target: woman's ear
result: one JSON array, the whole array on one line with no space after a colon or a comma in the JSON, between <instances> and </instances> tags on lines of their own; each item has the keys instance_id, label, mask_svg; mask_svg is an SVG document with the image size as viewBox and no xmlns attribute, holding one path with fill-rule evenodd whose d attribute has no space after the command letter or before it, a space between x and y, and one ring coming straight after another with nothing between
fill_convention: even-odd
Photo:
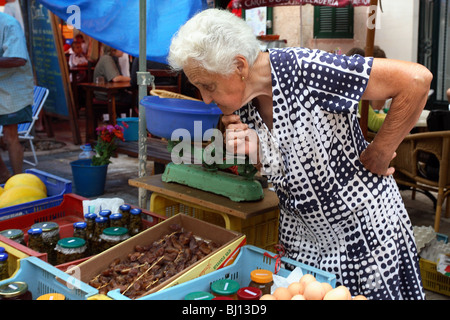
<instances>
[{"instance_id":1,"label":"woman's ear","mask_svg":"<svg viewBox=\"0 0 450 320\"><path fill-rule=\"evenodd\" d=\"M240 78L241 77L247 78L249 70L249 66L247 60L244 56L240 55L238 55L235 57L236 65L236 71Z\"/></svg>"}]
</instances>

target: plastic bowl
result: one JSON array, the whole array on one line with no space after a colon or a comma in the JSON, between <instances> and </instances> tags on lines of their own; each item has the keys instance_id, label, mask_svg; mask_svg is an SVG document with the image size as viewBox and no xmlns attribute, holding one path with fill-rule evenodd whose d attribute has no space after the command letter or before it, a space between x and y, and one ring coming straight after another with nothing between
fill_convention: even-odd
<instances>
[{"instance_id":1,"label":"plastic bowl","mask_svg":"<svg viewBox=\"0 0 450 320\"><path fill-rule=\"evenodd\" d=\"M184 99L165 98L161 98L157 96L146 96L141 100L141 104L145 107L146 115L146 120L147 130L152 134L170 140L178 140L181 136L185 138L188 133L191 140L202 141L206 130L216 128L220 117L222 113L216 104L206 104L201 101L188 100Z\"/></svg>"}]
</instances>

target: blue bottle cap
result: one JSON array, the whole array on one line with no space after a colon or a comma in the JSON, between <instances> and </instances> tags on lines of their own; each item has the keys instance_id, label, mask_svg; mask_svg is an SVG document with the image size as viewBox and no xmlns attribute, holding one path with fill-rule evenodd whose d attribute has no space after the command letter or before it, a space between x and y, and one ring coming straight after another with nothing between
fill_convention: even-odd
<instances>
[{"instance_id":1,"label":"blue bottle cap","mask_svg":"<svg viewBox=\"0 0 450 320\"><path fill-rule=\"evenodd\" d=\"M106 217L101 216L96 218L95 217L95 222L98 223L103 223L108 221L109 219Z\"/></svg>"},{"instance_id":2,"label":"blue bottle cap","mask_svg":"<svg viewBox=\"0 0 450 320\"><path fill-rule=\"evenodd\" d=\"M119 207L121 210L125 210L126 211L130 210L131 206L127 204L124 204Z\"/></svg>"},{"instance_id":3,"label":"blue bottle cap","mask_svg":"<svg viewBox=\"0 0 450 320\"><path fill-rule=\"evenodd\" d=\"M130 210L130 214L137 215L141 213L143 211L139 208L134 208Z\"/></svg>"},{"instance_id":4,"label":"blue bottle cap","mask_svg":"<svg viewBox=\"0 0 450 320\"><path fill-rule=\"evenodd\" d=\"M99 215L105 217L109 217L111 215L111 211L109 210L101 210L99 213Z\"/></svg>"},{"instance_id":5,"label":"blue bottle cap","mask_svg":"<svg viewBox=\"0 0 450 320\"><path fill-rule=\"evenodd\" d=\"M114 213L112 214L111 214L109 218L111 219L109 220L118 220L122 219L122 214L120 213Z\"/></svg>"},{"instance_id":6,"label":"blue bottle cap","mask_svg":"<svg viewBox=\"0 0 450 320\"><path fill-rule=\"evenodd\" d=\"M42 234L42 229L40 228L32 228L28 230L28 234Z\"/></svg>"},{"instance_id":7,"label":"blue bottle cap","mask_svg":"<svg viewBox=\"0 0 450 320\"><path fill-rule=\"evenodd\" d=\"M5 248L4 247L0 247L0 253L2 253L6 252Z\"/></svg>"},{"instance_id":8,"label":"blue bottle cap","mask_svg":"<svg viewBox=\"0 0 450 320\"><path fill-rule=\"evenodd\" d=\"M73 227L79 229L83 229L87 227L87 223L85 222L75 222L73 225Z\"/></svg>"},{"instance_id":9,"label":"blue bottle cap","mask_svg":"<svg viewBox=\"0 0 450 320\"><path fill-rule=\"evenodd\" d=\"M3 262L7 260L8 258L8 254L6 253L0 253L0 262Z\"/></svg>"},{"instance_id":10,"label":"blue bottle cap","mask_svg":"<svg viewBox=\"0 0 450 320\"><path fill-rule=\"evenodd\" d=\"M95 219L97 216L97 214L95 213L88 213L84 215L85 219Z\"/></svg>"}]
</instances>

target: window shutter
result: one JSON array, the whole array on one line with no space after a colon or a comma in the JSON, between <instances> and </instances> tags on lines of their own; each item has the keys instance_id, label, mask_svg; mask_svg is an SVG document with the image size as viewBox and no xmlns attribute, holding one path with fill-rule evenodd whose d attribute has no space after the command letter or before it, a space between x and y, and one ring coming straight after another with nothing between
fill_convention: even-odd
<instances>
[{"instance_id":1,"label":"window shutter","mask_svg":"<svg viewBox=\"0 0 450 320\"><path fill-rule=\"evenodd\" d=\"M353 7L349 5L349 6L341 8L337 8L324 6L314 6L314 38L353 38Z\"/></svg>"}]
</instances>

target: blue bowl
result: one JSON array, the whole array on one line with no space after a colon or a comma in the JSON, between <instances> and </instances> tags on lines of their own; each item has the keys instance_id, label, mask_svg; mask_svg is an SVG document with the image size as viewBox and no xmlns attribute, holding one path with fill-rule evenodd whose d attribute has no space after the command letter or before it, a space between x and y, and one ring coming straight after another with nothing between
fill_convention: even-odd
<instances>
[{"instance_id":1,"label":"blue bowl","mask_svg":"<svg viewBox=\"0 0 450 320\"><path fill-rule=\"evenodd\" d=\"M216 128L222 111L214 104L206 104L201 101L167 98L161 98L157 96L146 96L141 100L141 104L145 107L146 115L146 120L147 130L152 134L170 140L177 140L181 137L189 136L191 140L202 141L206 130Z\"/></svg>"}]
</instances>

